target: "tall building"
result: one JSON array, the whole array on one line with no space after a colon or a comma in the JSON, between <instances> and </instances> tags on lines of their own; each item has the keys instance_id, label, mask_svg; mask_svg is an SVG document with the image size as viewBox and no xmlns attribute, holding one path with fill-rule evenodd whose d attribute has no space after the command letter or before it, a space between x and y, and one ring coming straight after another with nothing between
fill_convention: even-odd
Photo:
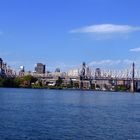
<instances>
[{"instance_id":1,"label":"tall building","mask_svg":"<svg viewBox=\"0 0 140 140\"><path fill-rule=\"evenodd\" d=\"M86 67L86 77L89 78L91 77L91 71L89 67Z\"/></svg>"},{"instance_id":2,"label":"tall building","mask_svg":"<svg viewBox=\"0 0 140 140\"><path fill-rule=\"evenodd\" d=\"M95 73L95 78L100 78L101 76L101 69L100 68L96 68Z\"/></svg>"},{"instance_id":3,"label":"tall building","mask_svg":"<svg viewBox=\"0 0 140 140\"><path fill-rule=\"evenodd\" d=\"M56 72L60 73L60 68L56 68L55 72Z\"/></svg>"},{"instance_id":4,"label":"tall building","mask_svg":"<svg viewBox=\"0 0 140 140\"><path fill-rule=\"evenodd\" d=\"M20 66L20 70L21 72L25 72L25 67L24 66Z\"/></svg>"},{"instance_id":5,"label":"tall building","mask_svg":"<svg viewBox=\"0 0 140 140\"><path fill-rule=\"evenodd\" d=\"M25 72L25 67L24 66L20 66L19 76L21 77L24 76Z\"/></svg>"},{"instance_id":6,"label":"tall building","mask_svg":"<svg viewBox=\"0 0 140 140\"><path fill-rule=\"evenodd\" d=\"M72 69L68 71L67 74L70 78L71 76L74 77L78 77L79 75L79 69Z\"/></svg>"},{"instance_id":7,"label":"tall building","mask_svg":"<svg viewBox=\"0 0 140 140\"><path fill-rule=\"evenodd\" d=\"M1 57L0 59L0 67L1 69L3 65L3 61Z\"/></svg>"},{"instance_id":8,"label":"tall building","mask_svg":"<svg viewBox=\"0 0 140 140\"><path fill-rule=\"evenodd\" d=\"M83 62L82 67L80 74L80 78L81 80L85 78L86 74L86 64L87 63Z\"/></svg>"},{"instance_id":9,"label":"tall building","mask_svg":"<svg viewBox=\"0 0 140 140\"><path fill-rule=\"evenodd\" d=\"M5 76L6 74L5 73L6 69L5 65L6 66L3 62L2 58L0 58L0 76Z\"/></svg>"},{"instance_id":10,"label":"tall building","mask_svg":"<svg viewBox=\"0 0 140 140\"><path fill-rule=\"evenodd\" d=\"M45 72L45 65L41 63L37 63L36 67L35 68L35 72L39 74L44 74Z\"/></svg>"}]
</instances>

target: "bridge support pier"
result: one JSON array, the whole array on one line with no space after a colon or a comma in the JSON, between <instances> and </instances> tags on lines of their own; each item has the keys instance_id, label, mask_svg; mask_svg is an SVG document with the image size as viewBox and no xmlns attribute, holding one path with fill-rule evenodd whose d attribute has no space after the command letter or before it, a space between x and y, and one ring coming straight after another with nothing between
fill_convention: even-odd
<instances>
[{"instance_id":1,"label":"bridge support pier","mask_svg":"<svg viewBox=\"0 0 140 140\"><path fill-rule=\"evenodd\" d=\"M134 83L135 71L135 65L133 61L132 68L132 79L131 83L130 92L134 93L135 89L134 87Z\"/></svg>"}]
</instances>

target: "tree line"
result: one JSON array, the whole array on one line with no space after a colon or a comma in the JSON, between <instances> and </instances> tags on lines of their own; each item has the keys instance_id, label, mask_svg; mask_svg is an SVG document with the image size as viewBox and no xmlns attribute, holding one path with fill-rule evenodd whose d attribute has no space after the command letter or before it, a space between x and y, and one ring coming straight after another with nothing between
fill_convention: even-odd
<instances>
[{"instance_id":1,"label":"tree line","mask_svg":"<svg viewBox=\"0 0 140 140\"><path fill-rule=\"evenodd\" d=\"M37 81L37 78L34 77L30 75L26 75L28 76L20 77L11 78L5 77L0 77L0 87L31 87L31 83L33 83Z\"/></svg>"}]
</instances>

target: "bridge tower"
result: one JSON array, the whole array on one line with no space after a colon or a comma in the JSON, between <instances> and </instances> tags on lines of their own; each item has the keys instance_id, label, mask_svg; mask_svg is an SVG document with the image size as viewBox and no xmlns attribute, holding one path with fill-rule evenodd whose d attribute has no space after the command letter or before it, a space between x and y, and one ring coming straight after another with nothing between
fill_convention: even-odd
<instances>
[{"instance_id":1,"label":"bridge tower","mask_svg":"<svg viewBox=\"0 0 140 140\"><path fill-rule=\"evenodd\" d=\"M135 63L133 61L132 68L132 77L130 90L132 92L136 91L135 90L134 86L135 80L134 82L135 74Z\"/></svg>"}]
</instances>

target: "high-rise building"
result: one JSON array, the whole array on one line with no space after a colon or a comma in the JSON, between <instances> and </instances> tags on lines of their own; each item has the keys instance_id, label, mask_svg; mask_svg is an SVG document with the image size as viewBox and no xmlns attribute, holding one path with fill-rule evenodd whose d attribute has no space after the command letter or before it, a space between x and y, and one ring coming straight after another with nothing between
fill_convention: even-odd
<instances>
[{"instance_id":1,"label":"high-rise building","mask_svg":"<svg viewBox=\"0 0 140 140\"><path fill-rule=\"evenodd\" d=\"M70 78L71 76L74 77L72 76L78 77L79 75L79 69L78 68L76 69L72 69L67 72L67 74Z\"/></svg>"},{"instance_id":2,"label":"high-rise building","mask_svg":"<svg viewBox=\"0 0 140 140\"><path fill-rule=\"evenodd\" d=\"M100 68L96 68L95 73L95 78L100 78L101 76L101 69Z\"/></svg>"},{"instance_id":3,"label":"high-rise building","mask_svg":"<svg viewBox=\"0 0 140 140\"><path fill-rule=\"evenodd\" d=\"M60 68L56 68L55 72L56 72L60 73Z\"/></svg>"},{"instance_id":4,"label":"high-rise building","mask_svg":"<svg viewBox=\"0 0 140 140\"><path fill-rule=\"evenodd\" d=\"M35 72L39 74L44 74L45 72L45 65L41 63L37 63L36 67L35 68Z\"/></svg>"},{"instance_id":5,"label":"high-rise building","mask_svg":"<svg viewBox=\"0 0 140 140\"><path fill-rule=\"evenodd\" d=\"M20 66L19 75L21 77L23 77L25 73L25 67L24 66Z\"/></svg>"},{"instance_id":6,"label":"high-rise building","mask_svg":"<svg viewBox=\"0 0 140 140\"><path fill-rule=\"evenodd\" d=\"M89 78L91 77L91 71L89 67L86 67L86 77Z\"/></svg>"},{"instance_id":7,"label":"high-rise building","mask_svg":"<svg viewBox=\"0 0 140 140\"><path fill-rule=\"evenodd\" d=\"M86 75L85 76L86 72L85 74L86 70L86 64L87 63L83 62L82 67L80 74L80 79L84 79Z\"/></svg>"},{"instance_id":8,"label":"high-rise building","mask_svg":"<svg viewBox=\"0 0 140 140\"><path fill-rule=\"evenodd\" d=\"M2 58L0 58L0 76L5 76L6 74L5 75L6 69L6 67L4 66L6 66L3 62Z\"/></svg>"},{"instance_id":9,"label":"high-rise building","mask_svg":"<svg viewBox=\"0 0 140 140\"><path fill-rule=\"evenodd\" d=\"M1 57L0 59L0 67L1 69L3 65L3 61Z\"/></svg>"},{"instance_id":10,"label":"high-rise building","mask_svg":"<svg viewBox=\"0 0 140 140\"><path fill-rule=\"evenodd\" d=\"M20 66L20 70L21 72L25 72L25 67L24 66Z\"/></svg>"}]
</instances>

